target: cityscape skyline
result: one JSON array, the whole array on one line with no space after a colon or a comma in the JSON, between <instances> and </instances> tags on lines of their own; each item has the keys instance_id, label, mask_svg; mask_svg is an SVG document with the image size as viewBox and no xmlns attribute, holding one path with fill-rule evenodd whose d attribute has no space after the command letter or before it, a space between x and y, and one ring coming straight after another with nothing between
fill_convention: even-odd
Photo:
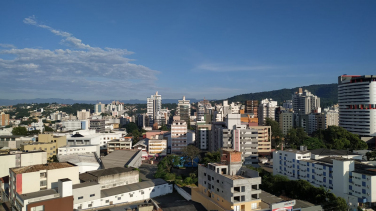
<instances>
[{"instance_id":1,"label":"cityscape skyline","mask_svg":"<svg viewBox=\"0 0 376 211\"><path fill-rule=\"evenodd\" d=\"M3 33L0 34L0 75L2 79L0 99L24 99L60 97L65 99L100 100L121 99L143 99L158 90L166 99L195 98L222 99L239 94L297 87L312 84L336 83L338 75L347 74L371 75L374 70L376 53L372 49L376 47L374 22L376 17L372 9L376 3L368 0L363 4L345 1L319 1L314 3L294 1L283 3L275 1L274 4L252 1L242 1L237 4L222 1L210 2L171 2L167 4L134 2L122 2L112 3L80 1L75 3L48 2L41 10L36 3L0 2L0 18L5 21L0 23Z\"/></svg>"}]
</instances>

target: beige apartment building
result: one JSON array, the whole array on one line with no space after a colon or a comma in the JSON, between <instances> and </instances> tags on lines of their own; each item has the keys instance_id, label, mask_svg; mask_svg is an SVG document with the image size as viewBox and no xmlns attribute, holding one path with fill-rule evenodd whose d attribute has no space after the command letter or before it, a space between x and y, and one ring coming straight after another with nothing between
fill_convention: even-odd
<instances>
[{"instance_id":1,"label":"beige apartment building","mask_svg":"<svg viewBox=\"0 0 376 211\"><path fill-rule=\"evenodd\" d=\"M171 126L171 153L174 154L179 154L181 153L183 148L187 146L187 125L185 121L181 120L174 120Z\"/></svg>"},{"instance_id":2,"label":"beige apartment building","mask_svg":"<svg viewBox=\"0 0 376 211\"><path fill-rule=\"evenodd\" d=\"M0 126L5 126L9 125L9 123L10 115L9 114L5 114L3 111L0 115Z\"/></svg>"},{"instance_id":3,"label":"beige apartment building","mask_svg":"<svg viewBox=\"0 0 376 211\"><path fill-rule=\"evenodd\" d=\"M10 185L9 198L13 206L16 202L15 198L17 193L20 195L30 193L37 192L41 190L56 188L58 187L58 180L63 178L67 178L71 180L73 185L80 183L79 176L79 167L69 163L47 163L49 164L44 164L28 166L24 167L13 168L9 169L9 181Z\"/></svg>"},{"instance_id":4,"label":"beige apartment building","mask_svg":"<svg viewBox=\"0 0 376 211\"><path fill-rule=\"evenodd\" d=\"M41 150L47 152L47 158L49 158L55 155L57 155L58 148L56 147L56 143L44 143L36 142L32 142L27 144L22 144L21 146L21 150L26 152L39 151Z\"/></svg>"},{"instance_id":5,"label":"beige apartment building","mask_svg":"<svg viewBox=\"0 0 376 211\"><path fill-rule=\"evenodd\" d=\"M271 146L271 126L249 126L250 129L256 129L258 132L258 154L265 155L269 155L271 152L272 147Z\"/></svg>"},{"instance_id":6,"label":"beige apartment building","mask_svg":"<svg viewBox=\"0 0 376 211\"><path fill-rule=\"evenodd\" d=\"M57 148L68 145L67 144L67 141L66 136L55 136L52 134L39 134L38 137L38 142L43 143L56 143L56 148Z\"/></svg>"},{"instance_id":7,"label":"beige apartment building","mask_svg":"<svg viewBox=\"0 0 376 211\"><path fill-rule=\"evenodd\" d=\"M149 156L153 156L158 154L159 156L163 156L167 155L167 139L165 139L164 140L163 135L155 135L157 136L153 136L150 140L149 138L148 145L148 152Z\"/></svg>"},{"instance_id":8,"label":"beige apartment building","mask_svg":"<svg viewBox=\"0 0 376 211\"><path fill-rule=\"evenodd\" d=\"M107 153L110 153L116 150L128 150L132 149L132 139L130 138L121 138L119 139L114 139L110 141L107 142Z\"/></svg>"}]
</instances>

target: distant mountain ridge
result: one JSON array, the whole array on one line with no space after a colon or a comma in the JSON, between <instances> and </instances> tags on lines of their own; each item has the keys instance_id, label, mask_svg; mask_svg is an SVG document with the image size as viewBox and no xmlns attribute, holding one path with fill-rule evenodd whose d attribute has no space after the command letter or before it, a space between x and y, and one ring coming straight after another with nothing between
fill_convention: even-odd
<instances>
[{"instance_id":1,"label":"distant mountain ridge","mask_svg":"<svg viewBox=\"0 0 376 211\"><path fill-rule=\"evenodd\" d=\"M253 93L237 95L232 97L228 98L229 103L234 102L244 102L247 100L261 100L267 98L271 98L279 103L283 102L286 100L291 100L293 93L297 92L299 87L288 89L284 89L269 91ZM320 103L322 108L330 106L338 102L338 86L337 82L332 84L318 84L306 86L302 86L303 91L306 90L310 91L311 93L320 97Z\"/></svg>"},{"instance_id":2,"label":"distant mountain ridge","mask_svg":"<svg viewBox=\"0 0 376 211\"><path fill-rule=\"evenodd\" d=\"M283 102L286 100L291 100L293 93L297 92L299 87L289 89L284 89L269 91L253 93L244 94L238 95L228 98L229 103L234 102L243 102L243 103L247 100L260 100L267 98L271 98L279 103ZM311 93L320 97L321 107L323 108L338 103L338 84L334 83L332 84L320 84L316 85L302 86L303 90L307 89ZM20 99L14 100L0 99L0 105L15 105L21 103L55 103L70 104L79 103L96 104L97 102L101 102L107 104L112 102L114 100L75 100L71 99L49 98L47 99L38 98L34 99ZM133 100L120 100L118 101L123 102L126 104L146 104L146 100L131 99ZM179 99L162 99L162 103L177 103ZM192 103L197 102L203 99L187 98ZM222 102L222 100L213 100L217 102Z\"/></svg>"},{"instance_id":3,"label":"distant mountain ridge","mask_svg":"<svg viewBox=\"0 0 376 211\"><path fill-rule=\"evenodd\" d=\"M41 98L37 98L35 99L18 99L12 100L4 99L0 99L0 106L3 105L7 106L8 105L13 105L25 103L25 104L38 103L52 103L71 104L78 103L95 104L99 102L106 104L110 103L114 100L75 100L71 99L51 98L47 98L45 99ZM118 101L122 102L126 104L146 104L146 97L145 100L132 99L130 100L116 100L114 101ZM178 100L182 100L180 99L163 99L163 103L178 103ZM187 99L188 101L189 99L191 103L200 101L200 99L188 98Z\"/></svg>"}]
</instances>

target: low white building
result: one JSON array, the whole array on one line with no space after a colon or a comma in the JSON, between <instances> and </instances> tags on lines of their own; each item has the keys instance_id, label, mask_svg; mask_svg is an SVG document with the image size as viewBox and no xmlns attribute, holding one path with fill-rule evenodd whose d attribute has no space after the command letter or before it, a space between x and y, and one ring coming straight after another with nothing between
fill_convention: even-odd
<instances>
[{"instance_id":1,"label":"low white building","mask_svg":"<svg viewBox=\"0 0 376 211\"><path fill-rule=\"evenodd\" d=\"M292 180L296 180L301 179L309 182L313 185L317 187L323 186L338 196L343 198L351 204L351 208L355 208L359 205L363 204L369 207L376 204L376 166L371 164L368 162L362 162L362 155L356 154L342 150L331 150L323 149L307 151L304 147L300 150L293 150L277 151L273 153L273 175L277 174L286 176Z\"/></svg>"},{"instance_id":2,"label":"low white building","mask_svg":"<svg viewBox=\"0 0 376 211\"><path fill-rule=\"evenodd\" d=\"M97 153L98 157L100 154L100 146L98 145L69 145L67 146L60 147L59 146L57 155L60 156L60 155L79 154L84 154Z\"/></svg>"},{"instance_id":3,"label":"low white building","mask_svg":"<svg viewBox=\"0 0 376 211\"><path fill-rule=\"evenodd\" d=\"M61 122L62 126L62 131L65 132L63 131L68 131L81 130L82 128L82 124L81 120L66 120L68 121L63 121Z\"/></svg>"},{"instance_id":4,"label":"low white building","mask_svg":"<svg viewBox=\"0 0 376 211\"><path fill-rule=\"evenodd\" d=\"M12 154L0 155L0 178L4 177L9 175L9 170L10 168L21 167L40 164L46 164L47 162L47 152L43 151L34 151L32 152L25 152Z\"/></svg>"},{"instance_id":5,"label":"low white building","mask_svg":"<svg viewBox=\"0 0 376 211\"><path fill-rule=\"evenodd\" d=\"M73 187L74 203L74 209L78 209L97 208L105 206L113 205L117 204L128 203L145 200L159 196L168 194L173 192L173 186L162 179L153 179L153 180L141 182L133 184L121 186L103 190L100 191L100 198L95 199L95 195L92 199L89 195L98 194L98 188L96 188L96 184L93 184L94 188L89 185L80 184ZM81 195L77 194L80 193Z\"/></svg>"},{"instance_id":6,"label":"low white building","mask_svg":"<svg viewBox=\"0 0 376 211\"><path fill-rule=\"evenodd\" d=\"M67 144L68 146L73 145L100 145L101 150L102 149L106 149L107 147L107 143L112 140L117 139L119 139L124 136L122 131L118 131L113 133L96 133L95 130L79 130L81 131L76 131L72 134L67 135Z\"/></svg>"}]
</instances>

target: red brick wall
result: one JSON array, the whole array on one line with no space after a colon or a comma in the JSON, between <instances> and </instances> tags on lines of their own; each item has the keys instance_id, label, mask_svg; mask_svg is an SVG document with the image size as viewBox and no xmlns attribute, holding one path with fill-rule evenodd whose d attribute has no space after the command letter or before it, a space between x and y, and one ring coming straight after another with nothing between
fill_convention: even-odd
<instances>
[{"instance_id":1,"label":"red brick wall","mask_svg":"<svg viewBox=\"0 0 376 211\"><path fill-rule=\"evenodd\" d=\"M227 151L223 150L222 157L221 159L222 163L224 162L228 164L228 163L233 162L240 162L242 161L241 156L241 152L235 151Z\"/></svg>"}]
</instances>

